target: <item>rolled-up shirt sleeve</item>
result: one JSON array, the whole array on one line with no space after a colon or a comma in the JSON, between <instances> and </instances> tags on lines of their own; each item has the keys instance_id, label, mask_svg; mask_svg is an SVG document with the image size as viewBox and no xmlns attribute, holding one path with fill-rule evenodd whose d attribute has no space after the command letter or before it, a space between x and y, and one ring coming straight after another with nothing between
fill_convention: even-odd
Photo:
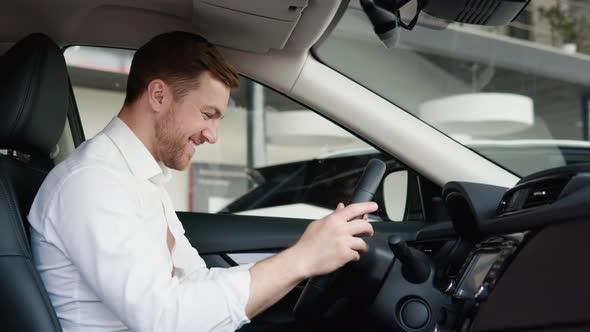
<instances>
[{"instance_id":1,"label":"rolled-up shirt sleeve","mask_svg":"<svg viewBox=\"0 0 590 332\"><path fill-rule=\"evenodd\" d=\"M249 321L245 314L245 307L249 298L250 278L248 267L241 267L226 269L207 269L202 266L195 268L188 277L181 280L171 273L172 261L164 238L160 239L161 225L144 220L138 214L139 209L137 193L133 192L123 178L108 169L95 166L75 170L62 181L45 216L55 229L54 233L65 254L79 270L81 275L96 294L113 313L132 331L233 331Z\"/></svg>"}]
</instances>

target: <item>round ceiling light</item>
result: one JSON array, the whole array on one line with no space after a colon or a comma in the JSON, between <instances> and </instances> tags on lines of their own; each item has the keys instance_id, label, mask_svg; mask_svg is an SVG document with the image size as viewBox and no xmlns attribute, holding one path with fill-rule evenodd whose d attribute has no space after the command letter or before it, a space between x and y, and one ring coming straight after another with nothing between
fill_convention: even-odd
<instances>
[{"instance_id":1,"label":"round ceiling light","mask_svg":"<svg viewBox=\"0 0 590 332\"><path fill-rule=\"evenodd\" d=\"M534 104L531 98L523 95L504 93L472 93L452 96L425 102L418 107L418 117L450 136L465 137L481 136L486 137L498 137L518 132L534 126Z\"/></svg>"}]
</instances>

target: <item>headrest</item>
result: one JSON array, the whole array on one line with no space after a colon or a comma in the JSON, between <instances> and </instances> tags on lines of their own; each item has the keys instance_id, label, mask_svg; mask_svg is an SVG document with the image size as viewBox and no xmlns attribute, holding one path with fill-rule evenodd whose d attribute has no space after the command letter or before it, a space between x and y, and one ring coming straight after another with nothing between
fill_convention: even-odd
<instances>
[{"instance_id":1,"label":"headrest","mask_svg":"<svg viewBox=\"0 0 590 332\"><path fill-rule=\"evenodd\" d=\"M0 76L3 82L3 87L0 91L0 149L12 149L31 154L49 154L58 142L64 128L69 103L70 93L69 81L64 57L59 47L49 38L42 34L32 34L17 43L0 58Z\"/></svg>"}]
</instances>

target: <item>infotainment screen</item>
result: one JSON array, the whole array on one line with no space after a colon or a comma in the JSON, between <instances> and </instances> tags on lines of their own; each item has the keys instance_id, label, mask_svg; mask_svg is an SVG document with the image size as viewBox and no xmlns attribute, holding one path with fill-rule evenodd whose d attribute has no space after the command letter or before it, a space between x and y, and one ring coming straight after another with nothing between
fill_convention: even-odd
<instances>
[{"instance_id":1,"label":"infotainment screen","mask_svg":"<svg viewBox=\"0 0 590 332\"><path fill-rule=\"evenodd\" d=\"M454 295L456 298L467 299L474 299L475 295L485 278L492 265L496 260L499 255L499 252L495 252L489 253L481 252L475 255L467 269L465 271L457 287Z\"/></svg>"}]
</instances>

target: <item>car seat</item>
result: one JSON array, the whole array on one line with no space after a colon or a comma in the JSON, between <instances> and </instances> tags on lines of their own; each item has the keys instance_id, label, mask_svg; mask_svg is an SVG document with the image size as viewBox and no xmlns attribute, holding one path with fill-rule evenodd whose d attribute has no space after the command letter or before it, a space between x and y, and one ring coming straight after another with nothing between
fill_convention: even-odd
<instances>
[{"instance_id":1,"label":"car seat","mask_svg":"<svg viewBox=\"0 0 590 332\"><path fill-rule=\"evenodd\" d=\"M0 74L3 86L0 90L0 148L4 152L0 157L0 330L15 331L61 331L61 327L44 286L35 268L31 255L26 218L33 200L43 180L54 165L50 157L65 127L67 113L73 102L73 97L64 58L61 50L50 38L41 34L32 34L17 43L0 58Z\"/></svg>"}]
</instances>

